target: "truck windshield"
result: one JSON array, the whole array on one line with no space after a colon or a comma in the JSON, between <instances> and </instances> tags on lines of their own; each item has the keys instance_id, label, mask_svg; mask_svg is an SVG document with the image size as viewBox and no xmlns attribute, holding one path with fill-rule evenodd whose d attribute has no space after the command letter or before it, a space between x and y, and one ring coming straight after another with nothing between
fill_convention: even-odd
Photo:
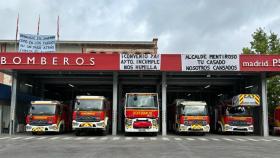
<instances>
[{"instance_id":1,"label":"truck windshield","mask_svg":"<svg viewBox=\"0 0 280 158\"><path fill-rule=\"evenodd\" d=\"M92 110L102 110L103 108L103 100L97 99L95 100L77 100L75 104L75 110L85 110L83 111Z\"/></svg>"},{"instance_id":2,"label":"truck windshield","mask_svg":"<svg viewBox=\"0 0 280 158\"><path fill-rule=\"evenodd\" d=\"M186 116L203 116L207 115L207 110L206 106L184 106L186 107L182 108L182 114L184 114Z\"/></svg>"},{"instance_id":3,"label":"truck windshield","mask_svg":"<svg viewBox=\"0 0 280 158\"><path fill-rule=\"evenodd\" d=\"M158 107L157 100L157 96L155 95L128 95L126 106L126 107L137 108L156 108Z\"/></svg>"},{"instance_id":4,"label":"truck windshield","mask_svg":"<svg viewBox=\"0 0 280 158\"><path fill-rule=\"evenodd\" d=\"M43 104L45 105L32 105L30 109L30 114L37 115L54 115L56 110L56 105L47 105Z\"/></svg>"},{"instance_id":5,"label":"truck windshield","mask_svg":"<svg viewBox=\"0 0 280 158\"><path fill-rule=\"evenodd\" d=\"M228 107L226 110L226 115L229 116L250 116L251 114L250 115L250 110L248 108L239 106L237 107Z\"/></svg>"}]
</instances>

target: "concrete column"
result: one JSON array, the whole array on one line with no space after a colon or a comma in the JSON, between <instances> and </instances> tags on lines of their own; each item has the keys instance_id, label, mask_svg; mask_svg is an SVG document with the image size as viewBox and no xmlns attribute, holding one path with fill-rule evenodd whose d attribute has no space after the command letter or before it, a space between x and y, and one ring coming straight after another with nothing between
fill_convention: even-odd
<instances>
[{"instance_id":1,"label":"concrete column","mask_svg":"<svg viewBox=\"0 0 280 158\"><path fill-rule=\"evenodd\" d=\"M118 121L117 117L118 97L118 74L117 72L113 72L113 101L112 116L112 135L117 135L117 119Z\"/></svg>"},{"instance_id":2,"label":"concrete column","mask_svg":"<svg viewBox=\"0 0 280 158\"><path fill-rule=\"evenodd\" d=\"M17 72L13 72L12 77L12 83L11 96L11 100L10 117L9 134L11 135L15 133L16 127L16 122L15 124L16 116L16 108L17 92Z\"/></svg>"},{"instance_id":3,"label":"concrete column","mask_svg":"<svg viewBox=\"0 0 280 158\"><path fill-rule=\"evenodd\" d=\"M2 134L2 130L4 129L2 129L3 125L3 118L2 120L3 116L3 105L0 105L0 134Z\"/></svg>"},{"instance_id":4,"label":"concrete column","mask_svg":"<svg viewBox=\"0 0 280 158\"><path fill-rule=\"evenodd\" d=\"M124 106L122 102L122 85L119 81L118 83L118 110L117 110L119 115L117 116L119 124L118 122L117 127L117 131L122 131L123 124L121 123L123 120L123 112Z\"/></svg>"},{"instance_id":5,"label":"concrete column","mask_svg":"<svg viewBox=\"0 0 280 158\"><path fill-rule=\"evenodd\" d=\"M161 126L162 130L162 135L165 136L166 136L167 132L166 125L166 106L167 108L166 101L166 95L167 91L166 90L167 86L166 81L166 72L163 72L162 75L162 128Z\"/></svg>"},{"instance_id":6,"label":"concrete column","mask_svg":"<svg viewBox=\"0 0 280 158\"><path fill-rule=\"evenodd\" d=\"M263 73L261 75L261 92L262 108L262 134L264 137L269 136L269 132L268 117L268 112L267 95L267 88L266 75L267 74Z\"/></svg>"}]
</instances>

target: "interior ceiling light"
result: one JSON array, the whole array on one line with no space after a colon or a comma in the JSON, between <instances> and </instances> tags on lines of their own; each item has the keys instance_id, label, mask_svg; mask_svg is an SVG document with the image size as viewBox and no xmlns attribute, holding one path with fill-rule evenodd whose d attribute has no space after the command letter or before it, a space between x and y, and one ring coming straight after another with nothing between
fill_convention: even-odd
<instances>
[{"instance_id":1,"label":"interior ceiling light","mask_svg":"<svg viewBox=\"0 0 280 158\"><path fill-rule=\"evenodd\" d=\"M25 82L25 86L32 87L33 87L33 85L26 83Z\"/></svg>"},{"instance_id":2,"label":"interior ceiling light","mask_svg":"<svg viewBox=\"0 0 280 158\"><path fill-rule=\"evenodd\" d=\"M190 92L187 96L191 96Z\"/></svg>"},{"instance_id":3,"label":"interior ceiling light","mask_svg":"<svg viewBox=\"0 0 280 158\"><path fill-rule=\"evenodd\" d=\"M208 85L204 87L206 89L210 87L210 85Z\"/></svg>"},{"instance_id":4,"label":"interior ceiling light","mask_svg":"<svg viewBox=\"0 0 280 158\"><path fill-rule=\"evenodd\" d=\"M71 87L75 87L75 86L71 84L67 84Z\"/></svg>"},{"instance_id":5,"label":"interior ceiling light","mask_svg":"<svg viewBox=\"0 0 280 158\"><path fill-rule=\"evenodd\" d=\"M224 94L219 94L216 96L222 96Z\"/></svg>"},{"instance_id":6,"label":"interior ceiling light","mask_svg":"<svg viewBox=\"0 0 280 158\"><path fill-rule=\"evenodd\" d=\"M246 87L244 88L246 89L253 88L255 86L251 85Z\"/></svg>"}]
</instances>

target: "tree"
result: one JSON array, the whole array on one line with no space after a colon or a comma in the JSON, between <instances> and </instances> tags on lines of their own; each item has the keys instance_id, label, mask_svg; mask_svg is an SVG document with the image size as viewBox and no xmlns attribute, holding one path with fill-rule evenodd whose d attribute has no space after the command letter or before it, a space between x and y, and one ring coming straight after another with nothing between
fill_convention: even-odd
<instances>
[{"instance_id":1,"label":"tree","mask_svg":"<svg viewBox=\"0 0 280 158\"><path fill-rule=\"evenodd\" d=\"M242 50L243 54L280 54L280 44L279 40L278 35L270 31L270 33L268 36L262 28L258 28L252 35L253 41L250 42L251 46L251 49L245 46ZM276 106L280 104L280 76L276 76L269 79L268 79L267 83L267 87L268 93L267 92L268 101L268 105L270 116L273 116L273 112Z\"/></svg>"},{"instance_id":2,"label":"tree","mask_svg":"<svg viewBox=\"0 0 280 158\"><path fill-rule=\"evenodd\" d=\"M251 43L250 41L251 47L251 48L254 52L256 54L267 54L268 52L268 47L269 49L268 43L268 39L267 35L262 28L260 28L256 30L257 31L252 34L253 41Z\"/></svg>"}]
</instances>

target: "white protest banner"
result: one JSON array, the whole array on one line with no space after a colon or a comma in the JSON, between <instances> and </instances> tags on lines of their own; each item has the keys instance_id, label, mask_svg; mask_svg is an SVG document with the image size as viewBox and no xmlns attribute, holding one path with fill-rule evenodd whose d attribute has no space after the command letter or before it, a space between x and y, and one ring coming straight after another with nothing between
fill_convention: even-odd
<instances>
[{"instance_id":1,"label":"white protest banner","mask_svg":"<svg viewBox=\"0 0 280 158\"><path fill-rule=\"evenodd\" d=\"M131 54L124 53L120 54L120 70L160 70L161 56L162 55L154 54Z\"/></svg>"},{"instance_id":2,"label":"white protest banner","mask_svg":"<svg viewBox=\"0 0 280 158\"><path fill-rule=\"evenodd\" d=\"M183 54L181 55L182 67L182 71L238 71L240 70L239 59L239 55L237 54Z\"/></svg>"},{"instance_id":3,"label":"white protest banner","mask_svg":"<svg viewBox=\"0 0 280 158\"><path fill-rule=\"evenodd\" d=\"M55 52L55 36L53 35L38 35L24 34L20 34L19 47L19 52Z\"/></svg>"}]
</instances>

